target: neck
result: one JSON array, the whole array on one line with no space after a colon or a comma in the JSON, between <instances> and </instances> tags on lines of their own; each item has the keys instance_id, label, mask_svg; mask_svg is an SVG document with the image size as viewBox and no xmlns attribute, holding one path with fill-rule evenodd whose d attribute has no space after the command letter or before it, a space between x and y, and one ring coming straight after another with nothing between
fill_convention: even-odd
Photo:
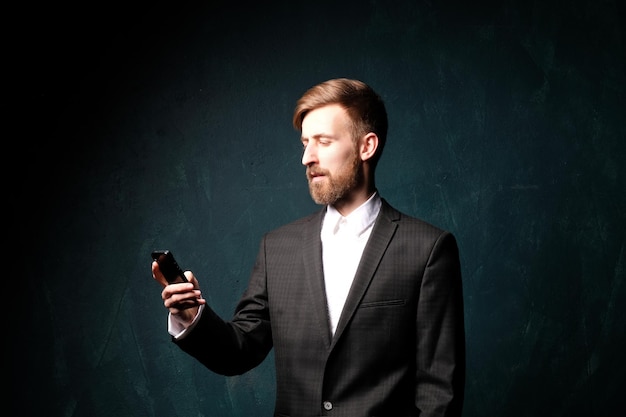
<instances>
[{"instance_id":1,"label":"neck","mask_svg":"<svg viewBox=\"0 0 626 417\"><path fill-rule=\"evenodd\" d=\"M371 197L376 190L372 185L371 187L364 187L359 190L355 190L347 196L339 200L332 205L343 217L347 216L364 203Z\"/></svg>"}]
</instances>

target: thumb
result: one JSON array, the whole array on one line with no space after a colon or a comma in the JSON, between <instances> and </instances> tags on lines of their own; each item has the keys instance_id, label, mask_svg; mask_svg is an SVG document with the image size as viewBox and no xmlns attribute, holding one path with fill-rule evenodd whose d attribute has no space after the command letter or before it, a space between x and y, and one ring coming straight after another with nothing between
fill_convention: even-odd
<instances>
[{"instance_id":1,"label":"thumb","mask_svg":"<svg viewBox=\"0 0 626 417\"><path fill-rule=\"evenodd\" d=\"M152 275L154 279L164 287L168 285L168 283L164 276L160 270L158 263L154 260L151 265Z\"/></svg>"}]
</instances>

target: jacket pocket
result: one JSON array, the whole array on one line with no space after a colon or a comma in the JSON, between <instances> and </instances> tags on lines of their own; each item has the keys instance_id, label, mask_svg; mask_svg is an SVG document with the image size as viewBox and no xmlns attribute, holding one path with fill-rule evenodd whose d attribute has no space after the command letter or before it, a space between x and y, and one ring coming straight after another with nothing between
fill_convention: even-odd
<instances>
[{"instance_id":1,"label":"jacket pocket","mask_svg":"<svg viewBox=\"0 0 626 417\"><path fill-rule=\"evenodd\" d=\"M384 307L389 306L400 306L405 304L405 300L401 299L397 299L393 300L383 300L379 301L365 302L360 305L360 308Z\"/></svg>"}]
</instances>

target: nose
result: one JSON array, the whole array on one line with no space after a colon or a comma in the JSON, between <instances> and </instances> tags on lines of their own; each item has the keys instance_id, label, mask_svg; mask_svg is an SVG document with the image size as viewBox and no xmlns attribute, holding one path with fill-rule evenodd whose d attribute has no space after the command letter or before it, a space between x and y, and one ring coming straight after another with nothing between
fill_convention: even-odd
<instances>
[{"instance_id":1,"label":"nose","mask_svg":"<svg viewBox=\"0 0 626 417\"><path fill-rule=\"evenodd\" d=\"M307 166L313 163L317 162L317 158L315 149L314 148L314 143L313 141L309 141L309 142L304 148L302 157L302 161L301 161L304 166Z\"/></svg>"}]
</instances>

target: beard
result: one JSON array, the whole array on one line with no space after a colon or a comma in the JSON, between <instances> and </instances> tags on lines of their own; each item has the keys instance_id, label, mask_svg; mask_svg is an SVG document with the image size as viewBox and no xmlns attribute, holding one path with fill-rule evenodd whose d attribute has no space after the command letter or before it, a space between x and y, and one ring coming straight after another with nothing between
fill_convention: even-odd
<instances>
[{"instance_id":1,"label":"beard","mask_svg":"<svg viewBox=\"0 0 626 417\"><path fill-rule=\"evenodd\" d=\"M326 170L318 169L314 167L307 167L307 176L309 184L309 190L312 198L317 204L324 205L333 205L345 197L361 183L363 177L362 164L356 151L352 155L352 156L340 170L333 174ZM324 175L324 179L319 182L312 182L311 172Z\"/></svg>"}]
</instances>

